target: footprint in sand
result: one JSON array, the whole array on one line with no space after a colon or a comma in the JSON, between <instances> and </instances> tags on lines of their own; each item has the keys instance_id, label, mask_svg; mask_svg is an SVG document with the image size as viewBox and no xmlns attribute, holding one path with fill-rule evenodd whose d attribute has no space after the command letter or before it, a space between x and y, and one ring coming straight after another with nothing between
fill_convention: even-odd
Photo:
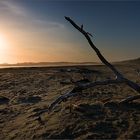
<instances>
[{"instance_id":1,"label":"footprint in sand","mask_svg":"<svg viewBox=\"0 0 140 140\"><path fill-rule=\"evenodd\" d=\"M10 101L7 97L1 96L0 97L0 105L5 104L6 104Z\"/></svg>"}]
</instances>

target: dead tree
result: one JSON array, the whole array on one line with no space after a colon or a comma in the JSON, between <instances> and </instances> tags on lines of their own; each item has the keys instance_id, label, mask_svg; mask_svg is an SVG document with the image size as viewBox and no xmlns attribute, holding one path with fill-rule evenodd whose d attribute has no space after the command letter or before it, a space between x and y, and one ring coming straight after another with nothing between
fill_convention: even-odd
<instances>
[{"instance_id":1,"label":"dead tree","mask_svg":"<svg viewBox=\"0 0 140 140\"><path fill-rule=\"evenodd\" d=\"M65 94L58 97L55 101L51 103L48 109L48 111L50 111L56 107L56 105L61 103L61 102L65 101L69 98L78 95L83 90L93 87L97 86L98 85L104 85L115 84L124 83L126 84L133 89L139 93L140 93L140 85L126 78L110 63L105 58L101 53L98 48L94 45L90 37L91 36L92 38L91 34L83 29L83 25L79 26L69 17L65 17L66 20L70 23L81 33L82 33L87 40L92 49L94 50L101 61L104 64L110 69L111 69L115 76L115 79L111 80L99 81L84 83L79 84L78 82L77 86L75 83L75 87ZM137 96L132 96L125 99L120 102L121 103L125 103L138 99L140 99L140 95L135 95Z\"/></svg>"}]
</instances>

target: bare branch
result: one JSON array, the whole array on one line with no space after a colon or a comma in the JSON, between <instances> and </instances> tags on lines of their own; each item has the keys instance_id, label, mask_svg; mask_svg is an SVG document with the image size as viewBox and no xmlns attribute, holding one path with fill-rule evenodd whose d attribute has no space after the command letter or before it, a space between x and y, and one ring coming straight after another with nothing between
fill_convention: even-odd
<instances>
[{"instance_id":1,"label":"bare branch","mask_svg":"<svg viewBox=\"0 0 140 140\"><path fill-rule=\"evenodd\" d=\"M124 99L119 103L121 104L131 102L134 100L140 99L140 95L135 95L137 96L131 96L125 99Z\"/></svg>"},{"instance_id":2,"label":"bare branch","mask_svg":"<svg viewBox=\"0 0 140 140\"><path fill-rule=\"evenodd\" d=\"M108 62L96 47L91 40L89 36L89 33L85 31L84 31L83 27L81 30L81 26L80 28L73 20L68 17L65 17L66 20L70 22L73 26L85 36L93 50L94 50L99 58L102 62L103 63L111 69L117 77L118 79L122 79L123 77L123 75L112 65Z\"/></svg>"},{"instance_id":3,"label":"bare branch","mask_svg":"<svg viewBox=\"0 0 140 140\"><path fill-rule=\"evenodd\" d=\"M139 94L140 92L140 86L136 83L135 83L132 81L126 78L123 79L125 80L127 85L138 92Z\"/></svg>"},{"instance_id":4,"label":"bare branch","mask_svg":"<svg viewBox=\"0 0 140 140\"><path fill-rule=\"evenodd\" d=\"M93 37L91 33L87 32L88 35L92 37Z\"/></svg>"},{"instance_id":5,"label":"bare branch","mask_svg":"<svg viewBox=\"0 0 140 140\"><path fill-rule=\"evenodd\" d=\"M120 80L125 81L127 85L134 89L135 90L140 93L140 86L132 81L127 79L128 78L124 78L124 77L113 65L108 62L96 47L91 40L88 33L82 29L81 31L81 29L73 20L68 17L65 17L65 19L71 23L75 28L83 34L88 41L93 50L94 50L99 58L102 62L103 63L113 71L119 81Z\"/></svg>"},{"instance_id":6,"label":"bare branch","mask_svg":"<svg viewBox=\"0 0 140 140\"><path fill-rule=\"evenodd\" d=\"M77 92L75 92L75 88L72 89L72 90L63 95L59 96L56 100L52 102L50 106L48 108L49 111L53 110L56 106L56 105L61 103L61 102L65 101L69 98L77 94Z\"/></svg>"},{"instance_id":7,"label":"bare branch","mask_svg":"<svg viewBox=\"0 0 140 140\"><path fill-rule=\"evenodd\" d=\"M75 87L70 91L65 94L60 96L57 98L56 99L56 100L52 102L50 106L48 107L48 111L50 111L54 109L57 105L57 104L61 104L60 103L67 100L68 98L78 95L78 93L79 93L83 90L90 88L92 88L99 85L103 85L116 84L126 83L127 82L123 80L119 80L115 79L117 80L112 80L98 81L82 84L77 84L77 86ZM125 103L138 99L140 99L140 95L136 96L134 96L128 97L128 98L121 101L120 103ZM130 80L126 81L129 82L129 81Z\"/></svg>"},{"instance_id":8,"label":"bare branch","mask_svg":"<svg viewBox=\"0 0 140 140\"><path fill-rule=\"evenodd\" d=\"M69 17L65 17L65 19L71 23L75 28L83 34L88 41L89 44L96 53L99 58L102 62L103 63L109 68L113 71L116 76L116 79L114 80L97 81L93 82L83 83L76 83L74 88L70 91L65 94L60 96L53 102L51 104L48 109L48 111L50 111L56 107L57 105L58 104L59 104L64 101L65 101L69 98L76 95L83 90L84 90L88 88L94 87L98 85L105 85L114 84L125 83L130 87L140 93L140 86L132 81L130 80L129 80L122 75L113 65L108 62L96 47L91 40L89 36L93 36L91 34L87 32L83 29L83 25L79 26L71 19ZM125 103L133 100L138 99L140 98L140 94L139 96L136 96L130 97L122 101L123 104L125 101Z\"/></svg>"},{"instance_id":9,"label":"bare branch","mask_svg":"<svg viewBox=\"0 0 140 140\"><path fill-rule=\"evenodd\" d=\"M61 102L65 101L69 98L73 96L79 95L77 94L83 90L93 87L100 85L116 84L120 83L124 83L124 81L120 80L106 80L104 81L99 81L83 84L77 84L79 85L75 87L70 91L63 95L59 96L56 100L52 102L48 109L50 111L56 107L56 105L61 103Z\"/></svg>"}]
</instances>

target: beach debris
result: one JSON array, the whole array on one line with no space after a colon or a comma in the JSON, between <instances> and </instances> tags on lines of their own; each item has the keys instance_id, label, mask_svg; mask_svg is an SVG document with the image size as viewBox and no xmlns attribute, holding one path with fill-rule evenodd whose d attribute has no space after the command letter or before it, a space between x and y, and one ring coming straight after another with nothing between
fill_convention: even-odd
<instances>
[{"instance_id":1,"label":"beach debris","mask_svg":"<svg viewBox=\"0 0 140 140\"><path fill-rule=\"evenodd\" d=\"M69 98L78 94L83 90L90 88L92 88L99 85L103 85L116 84L124 83L133 89L137 92L140 93L140 85L128 79L122 74L104 57L100 51L93 43L90 37L91 36L93 36L88 32L86 32L83 28L83 24L81 27L76 24L70 17L66 17L65 15L65 19L83 35L87 40L92 49L96 52L96 54L103 64L104 64L114 73L115 77L115 79L110 79L110 78L103 81L99 81L83 83L81 80L81 83L75 84L75 87L70 91L65 94L62 95L57 98L56 99L56 100L51 103L48 109L51 111L53 109L59 104ZM132 101L138 99L140 99L140 96L135 95L137 96L135 97L136 96L130 97L129 97L121 101L120 102L120 103L124 103Z\"/></svg>"}]
</instances>

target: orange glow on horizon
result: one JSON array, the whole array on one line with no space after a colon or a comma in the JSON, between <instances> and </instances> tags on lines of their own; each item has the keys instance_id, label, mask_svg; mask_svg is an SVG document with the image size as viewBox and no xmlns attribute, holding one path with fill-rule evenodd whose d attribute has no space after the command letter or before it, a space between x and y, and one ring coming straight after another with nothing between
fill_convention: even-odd
<instances>
[{"instance_id":1,"label":"orange glow on horizon","mask_svg":"<svg viewBox=\"0 0 140 140\"><path fill-rule=\"evenodd\" d=\"M79 45L81 44L66 43L68 42L63 43L55 42L54 43L53 39L46 35L44 39L42 36L43 35L38 34L40 35L30 32L25 32L25 30L14 30L10 28L9 29L3 28L3 31L1 31L0 36L0 64L4 63L15 64L13 63L33 62L51 62L74 61L80 61L85 57L81 57L88 52L82 51L81 51L78 49L83 47ZM84 60L82 61L87 61L85 60Z\"/></svg>"},{"instance_id":2,"label":"orange glow on horizon","mask_svg":"<svg viewBox=\"0 0 140 140\"><path fill-rule=\"evenodd\" d=\"M1 33L0 34L0 64L3 60L7 59L8 55L7 57L7 53L9 50L8 51L9 48L8 41L5 36Z\"/></svg>"}]
</instances>

